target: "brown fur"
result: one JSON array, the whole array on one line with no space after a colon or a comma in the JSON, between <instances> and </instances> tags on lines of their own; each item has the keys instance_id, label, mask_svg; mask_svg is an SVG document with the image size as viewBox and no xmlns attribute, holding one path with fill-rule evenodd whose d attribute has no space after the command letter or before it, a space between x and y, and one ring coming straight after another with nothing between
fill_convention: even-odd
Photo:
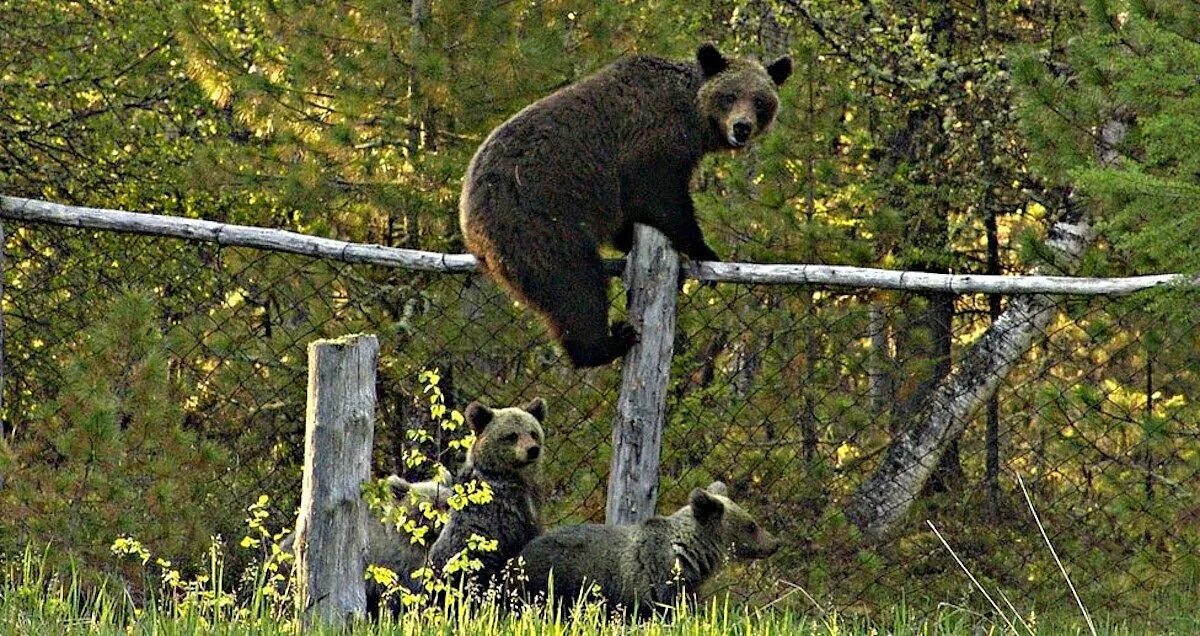
<instances>
[{"instance_id":1,"label":"brown fur","mask_svg":"<svg viewBox=\"0 0 1200 636\"><path fill-rule=\"evenodd\" d=\"M544 316L553 336L561 342L575 367L599 366L623 355L636 340L636 333L624 322L609 327L606 283L598 248L605 243L626 251L631 248L633 223L643 223L660 229L678 250L695 260L719 260L698 228L689 191L690 177L704 153L742 147L772 124L778 102L775 89L791 72L791 59L782 57L767 68L749 59L725 59L711 44L700 48L696 61L680 62L645 56L627 57L525 108L492 132L480 147L467 169L460 201L460 220L468 249L480 259L481 268Z\"/></svg>"},{"instance_id":2,"label":"brown fur","mask_svg":"<svg viewBox=\"0 0 1200 636\"><path fill-rule=\"evenodd\" d=\"M558 605L570 610L577 600L601 600L609 602L611 610L635 611L641 617L676 606L682 598L692 599L702 584L731 558L748 560L767 557L776 551L780 542L728 497L725 485L716 481L705 489L694 489L689 504L670 516L655 516L639 524L623 526L591 524L557 527L524 546L517 563L523 570L523 594L529 601L545 600L552 590Z\"/></svg>"},{"instance_id":3,"label":"brown fur","mask_svg":"<svg viewBox=\"0 0 1200 636\"><path fill-rule=\"evenodd\" d=\"M429 561L436 572L443 572L447 563L468 549L472 534L497 541L496 551L474 553L469 555L479 560L482 568L467 577L467 584L486 590L501 572L506 562L542 531L540 512L541 500L540 480L541 448L544 438L542 423L546 414L546 403L538 398L521 407L493 409L474 401L466 408L465 419L475 430L476 439L469 451L466 463L454 483L486 482L494 494L488 503L471 504L450 513L449 519L430 549Z\"/></svg>"}]
</instances>

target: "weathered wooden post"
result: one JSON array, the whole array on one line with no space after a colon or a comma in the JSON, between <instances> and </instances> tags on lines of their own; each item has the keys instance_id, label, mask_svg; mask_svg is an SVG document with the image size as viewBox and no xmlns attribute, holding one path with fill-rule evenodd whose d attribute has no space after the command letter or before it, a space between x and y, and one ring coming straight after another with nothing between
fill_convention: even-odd
<instances>
[{"instance_id":1,"label":"weathered wooden post","mask_svg":"<svg viewBox=\"0 0 1200 636\"><path fill-rule=\"evenodd\" d=\"M374 335L354 335L332 340L322 340L309 343L309 369L303 481L295 544L298 576L298 605L305 624L319 623L341 625L351 618L364 617L366 606L364 575L366 548L367 507L361 496L361 486L369 477L376 399L375 382L379 345Z\"/></svg>"},{"instance_id":2,"label":"weathered wooden post","mask_svg":"<svg viewBox=\"0 0 1200 636\"><path fill-rule=\"evenodd\" d=\"M669 380L675 332L679 269L679 257L662 233L643 225L636 225L634 249L629 254L625 275L625 284L630 296L628 314L631 324L640 332L640 341L625 357L612 437L613 452L607 494L606 521L611 524L630 524L639 522L655 514L658 489L661 437L666 415L666 396Z\"/></svg>"}]
</instances>

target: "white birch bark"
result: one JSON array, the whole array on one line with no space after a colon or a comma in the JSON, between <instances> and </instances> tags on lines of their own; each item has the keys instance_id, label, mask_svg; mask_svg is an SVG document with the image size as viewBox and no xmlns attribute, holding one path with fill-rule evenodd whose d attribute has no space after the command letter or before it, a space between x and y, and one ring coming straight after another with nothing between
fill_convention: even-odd
<instances>
[{"instance_id":1,"label":"white birch bark","mask_svg":"<svg viewBox=\"0 0 1200 636\"><path fill-rule=\"evenodd\" d=\"M924 486L947 446L966 426L974 415L993 395L1015 365L1029 350L1035 338L1042 336L1057 310L1056 298L1045 293L1013 297L1006 309L978 341L967 351L958 367L935 389L923 411L915 420L918 424L901 433L892 443L885 458L874 474L853 493L846 506L846 516L872 538L883 537L903 517ZM1095 234L1086 215L1070 209L1051 227L1046 244L1058 257L1057 266L1073 270L1086 248L1094 242ZM1117 161L1116 147L1124 138L1128 126L1123 121L1111 120L1101 128L1098 155L1102 166L1115 166Z\"/></svg>"}]
</instances>

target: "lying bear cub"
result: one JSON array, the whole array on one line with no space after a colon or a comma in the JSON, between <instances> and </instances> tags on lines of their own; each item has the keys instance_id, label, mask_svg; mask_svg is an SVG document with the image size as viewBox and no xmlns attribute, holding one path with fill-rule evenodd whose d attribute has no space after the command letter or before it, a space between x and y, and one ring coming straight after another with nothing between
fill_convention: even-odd
<instances>
[{"instance_id":1,"label":"lying bear cub","mask_svg":"<svg viewBox=\"0 0 1200 636\"><path fill-rule=\"evenodd\" d=\"M545 599L551 592L556 603L571 607L577 599L606 601L612 611L631 611L643 618L674 606L684 597L693 597L700 585L719 569L728 558L755 559L771 555L778 547L778 540L756 522L746 511L726 497L726 486L719 481L703 489L695 489L690 496L690 504L669 516L656 516L637 525L623 526L591 524L559 527L545 533L527 545L511 568L524 568L524 598L534 601Z\"/></svg>"}]
</instances>

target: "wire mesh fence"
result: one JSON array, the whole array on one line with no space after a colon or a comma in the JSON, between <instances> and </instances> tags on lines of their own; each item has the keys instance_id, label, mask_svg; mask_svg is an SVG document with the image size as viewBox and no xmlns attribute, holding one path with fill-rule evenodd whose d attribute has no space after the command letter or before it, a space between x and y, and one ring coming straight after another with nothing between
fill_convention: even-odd
<instances>
[{"instance_id":1,"label":"wire mesh fence","mask_svg":"<svg viewBox=\"0 0 1200 636\"><path fill-rule=\"evenodd\" d=\"M660 512L681 505L691 488L722 478L737 500L786 541L784 550L766 562L728 570L713 586L750 601L880 615L900 601L929 610L944 602L978 607L969 582L924 520L932 520L976 578L1003 589L1028 611L1071 602L1013 477L1022 474L1054 544L1092 610L1153 625L1158 601L1192 587L1200 570L1199 414L1196 408L1199 316L1173 321L1149 310L1147 298L1067 297L1044 335L1004 382L992 408L981 410L954 444L899 529L880 542L865 539L841 512L849 496L878 466L892 438L911 425L930 389L990 323L987 296L941 297L874 290L830 290L799 286L723 284L710 287L689 282L682 287L660 476ZM79 360L113 354L100 343L114 330L136 330L118 307L129 294L152 298L154 343L169 369L168 398L181 410L181 427L216 450L187 477L204 485L187 504L202 512L202 532L238 537L245 506L264 493L270 495L277 525L291 524L302 471L307 342L362 331L381 337L376 472L428 477L403 463L406 429L426 426L435 436L430 450L453 466L459 460L436 436L417 374L437 367L449 406L461 408L473 398L504 406L539 395L548 401L547 524L603 520L619 366L582 371L571 369L535 317L479 275L418 272L196 242L7 221L3 300L7 458L0 540L28 539L77 530L46 522L90 513L102 521L69 537L101 549L112 541L105 491L39 475L41 471L65 474L92 455L63 440L86 400L126 401L109 409L126 417L139 403L140 358L110 364L113 388L102 394L78 376L98 373ZM151 501L156 484L152 470L129 486ZM126 449L127 456L172 451L142 440ZM623 295L613 284L614 313L622 313Z\"/></svg>"}]
</instances>

